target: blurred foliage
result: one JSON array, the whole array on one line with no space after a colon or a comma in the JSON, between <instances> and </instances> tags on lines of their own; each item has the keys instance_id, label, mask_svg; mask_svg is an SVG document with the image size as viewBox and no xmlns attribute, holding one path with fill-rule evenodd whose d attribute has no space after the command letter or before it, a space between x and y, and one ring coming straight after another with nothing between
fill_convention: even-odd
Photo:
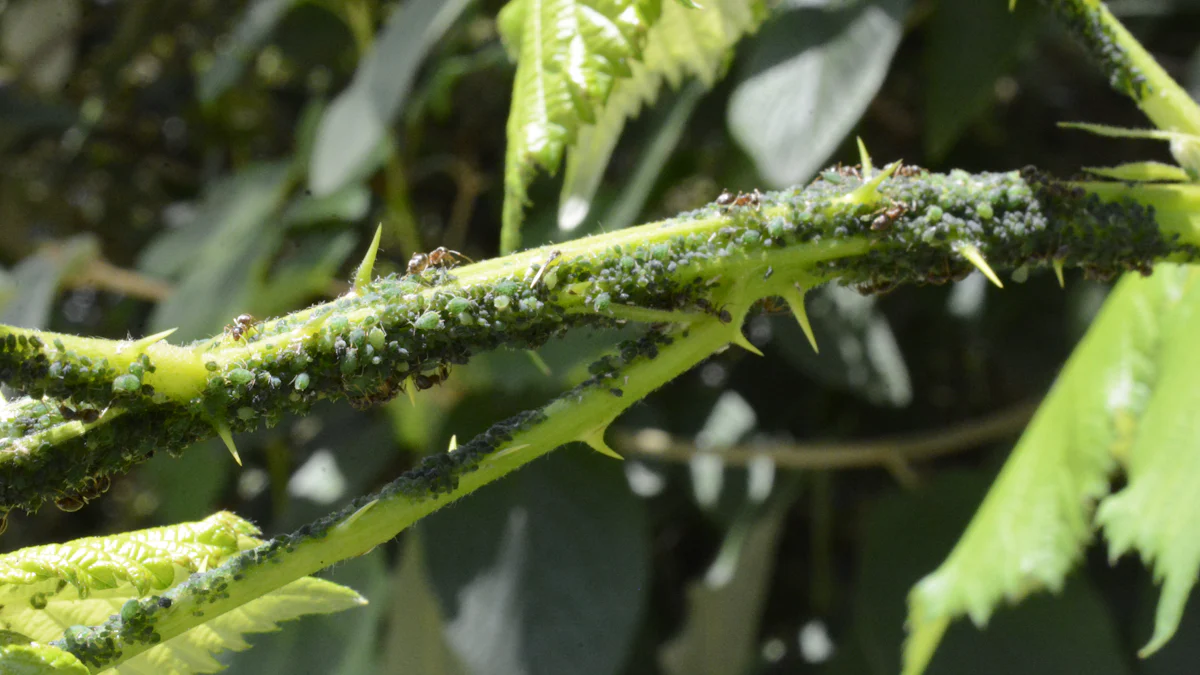
<instances>
[{"instance_id":1,"label":"blurred foliage","mask_svg":"<svg viewBox=\"0 0 1200 675\"><path fill-rule=\"evenodd\" d=\"M478 259L497 253L505 194L505 132L514 77L496 22L503 2L339 0L160 1L8 0L0 18L0 322L117 338L179 325L183 339L218 331L237 314L275 315L340 293L377 222L385 223L380 271L402 268L410 253L443 245ZM229 672L432 673L890 673L899 670L906 591L949 552L1020 429L918 466L796 472L767 464L728 465L712 452L684 464L632 454L622 466L570 447L430 519L402 539L327 574L368 597L370 605L333 618L307 618L231 660ZM563 231L555 180L531 177L523 242L537 244L674 214L709 201L722 190L803 182L825 163L857 161L852 135L866 139L874 154L938 168L1004 170L1030 164L1061 173L1169 155L1156 145L1057 131L1059 119L1146 126L1051 19L1027 1L1010 17L1000 3L971 0L786 0L721 63L684 72L719 79L711 91L663 74L670 87L631 97L607 169L580 170L591 215ZM1105 287L1071 277L1061 293L1052 277L1035 276L998 294L969 279L953 288L903 288L869 301L829 288L811 304L823 351L813 358L790 317L763 312L746 329L768 358L723 353L631 410L620 424L648 445L669 436L712 451L735 443L849 440L935 431L1041 397L1104 297ZM366 412L337 406L238 439L244 468L213 443L193 448L180 460L157 457L80 513L12 517L3 550L204 517L220 508L240 513L271 534L291 529L386 481L420 459L562 389L612 336L575 335L542 350L549 376L523 354L488 354L461 368L440 388ZM1175 642L1144 662L1129 657L1145 640L1153 592L1130 560L1111 565L1094 545L1060 593L997 612L987 632L952 626L928 672L1193 672L1200 622L1185 612ZM1173 75L1200 92L1200 4L1183 0L1125 0L1110 3ZM1151 484L1130 491L1106 510L1106 527L1120 528L1122 502L1169 489ZM1127 545L1174 561L1171 542L1142 542L1129 534Z\"/></svg>"}]
</instances>

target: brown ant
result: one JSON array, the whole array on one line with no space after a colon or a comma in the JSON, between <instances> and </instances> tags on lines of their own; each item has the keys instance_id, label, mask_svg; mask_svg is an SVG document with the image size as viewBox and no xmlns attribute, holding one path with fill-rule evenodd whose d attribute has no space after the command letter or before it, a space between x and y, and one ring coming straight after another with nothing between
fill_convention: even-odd
<instances>
[{"instance_id":1,"label":"brown ant","mask_svg":"<svg viewBox=\"0 0 1200 675\"><path fill-rule=\"evenodd\" d=\"M429 389L434 386L442 383L445 379L449 377L449 367L445 364L440 364L435 373L427 374L420 373L414 376L413 381L415 387L417 391L421 391Z\"/></svg>"},{"instance_id":2,"label":"brown ant","mask_svg":"<svg viewBox=\"0 0 1200 675\"><path fill-rule=\"evenodd\" d=\"M241 314L235 318L233 323L226 326L226 330L232 337L235 341L239 340L253 328L259 322L251 314Z\"/></svg>"},{"instance_id":3,"label":"brown ant","mask_svg":"<svg viewBox=\"0 0 1200 675\"><path fill-rule=\"evenodd\" d=\"M407 273L411 275L420 273L431 267L449 268L462 261L469 263L475 263L472 259L459 252L443 247L439 247L427 254L418 252L414 253L408 264Z\"/></svg>"},{"instance_id":4,"label":"brown ant","mask_svg":"<svg viewBox=\"0 0 1200 675\"><path fill-rule=\"evenodd\" d=\"M908 208L903 202L899 202L883 210L879 214L873 221L870 228L875 231L880 231L888 229L890 225L907 212Z\"/></svg>"},{"instance_id":5,"label":"brown ant","mask_svg":"<svg viewBox=\"0 0 1200 675\"><path fill-rule=\"evenodd\" d=\"M747 193L739 192L735 195L727 190L725 190L716 198L716 205L723 207L738 207L751 206L757 208L761 207L763 195L759 190L755 189L754 191Z\"/></svg>"}]
</instances>

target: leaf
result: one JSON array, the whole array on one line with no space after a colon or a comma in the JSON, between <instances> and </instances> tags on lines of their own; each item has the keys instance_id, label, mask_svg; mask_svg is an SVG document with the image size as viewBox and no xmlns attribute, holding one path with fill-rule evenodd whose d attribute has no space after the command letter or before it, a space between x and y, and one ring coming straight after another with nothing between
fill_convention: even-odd
<instances>
[{"instance_id":1,"label":"leaf","mask_svg":"<svg viewBox=\"0 0 1200 675\"><path fill-rule=\"evenodd\" d=\"M406 535L403 554L394 579L390 622L381 672L398 673L419 673L423 675L462 675L466 672L457 661L446 640L442 612L429 577L421 527L413 529Z\"/></svg>"},{"instance_id":2,"label":"leaf","mask_svg":"<svg viewBox=\"0 0 1200 675\"><path fill-rule=\"evenodd\" d=\"M43 328L48 325L51 310L60 286L64 280L84 269L91 262L99 258L100 248L98 240L93 235L78 235L56 245L44 247L37 253L24 259L12 270L11 277L12 287L18 291L6 305L0 306L0 323L29 328ZM0 291L4 291L4 285L0 279Z\"/></svg>"},{"instance_id":3,"label":"leaf","mask_svg":"<svg viewBox=\"0 0 1200 675\"><path fill-rule=\"evenodd\" d=\"M926 153L936 161L945 156L968 125L995 99L995 81L1010 70L1017 60L1019 50L1027 44L1041 14L1033 2L1020 3L1014 12L1003 2L979 2L975 0L943 0L931 14L925 53L925 66L928 82L925 88L925 128L924 141Z\"/></svg>"},{"instance_id":4,"label":"leaf","mask_svg":"<svg viewBox=\"0 0 1200 675\"><path fill-rule=\"evenodd\" d=\"M1178 166L1152 161L1127 163L1114 167L1084 167L1084 171L1097 175L1115 180L1145 182L1157 181L1168 182L1181 182L1188 181L1189 177L1186 171Z\"/></svg>"},{"instance_id":5,"label":"leaf","mask_svg":"<svg viewBox=\"0 0 1200 675\"><path fill-rule=\"evenodd\" d=\"M899 41L910 0L871 0L826 10L805 8L788 11L766 25L749 51L747 72L730 97L728 116L731 134L756 163L760 175L771 185L781 187L804 182L820 168L857 121L881 85Z\"/></svg>"},{"instance_id":6,"label":"leaf","mask_svg":"<svg viewBox=\"0 0 1200 675\"><path fill-rule=\"evenodd\" d=\"M1142 470L1157 461L1153 455L1133 460L1132 453L1144 453L1145 443L1162 442L1164 431L1180 429L1178 421L1157 432L1143 419L1164 400L1154 391L1164 380L1170 392L1179 393L1178 379L1192 363L1172 341L1178 341L1192 319L1186 306L1200 301L1192 268L1161 264L1149 279L1127 275L1117 286L1080 345L1075 350L961 539L941 567L918 583L910 595L909 638L905 648L905 673L919 673L925 668L950 620L965 614L982 627L1001 600L1015 602L1040 589L1059 590L1092 534L1091 506L1109 491L1109 476L1120 457L1138 462L1137 481L1147 480L1145 488L1130 484L1131 491L1104 508L1107 533L1117 537L1116 551L1133 544L1150 546L1166 534L1151 527L1135 542L1126 516L1143 507L1138 496L1164 478ZM1191 560L1170 559L1172 594L1180 587L1179 571ZM1165 511L1149 508L1143 515L1148 523L1165 524ZM1170 403L1149 420L1162 425L1172 407ZM1169 470L1176 476L1187 476L1187 465Z\"/></svg>"},{"instance_id":7,"label":"leaf","mask_svg":"<svg viewBox=\"0 0 1200 675\"><path fill-rule=\"evenodd\" d=\"M665 675L723 675L747 672L754 661L759 642L758 627L766 603L778 541L785 519L787 504L780 502L761 514L747 512L736 521L726 537L720 552L703 580L689 584L687 591L687 614L681 633L663 646L658 656Z\"/></svg>"},{"instance_id":8,"label":"leaf","mask_svg":"<svg viewBox=\"0 0 1200 675\"><path fill-rule=\"evenodd\" d=\"M53 646L32 642L0 644L0 671L6 675L88 675L90 671L74 655Z\"/></svg>"},{"instance_id":9,"label":"leaf","mask_svg":"<svg viewBox=\"0 0 1200 675\"><path fill-rule=\"evenodd\" d=\"M1196 413L1200 390L1195 384L1200 376L1200 357L1195 340L1200 324L1200 277L1188 273L1180 300L1166 313L1159 315L1160 345L1157 354L1157 376L1129 448L1119 457L1123 462L1128 482L1125 488L1101 501L1095 519L1103 527L1112 560L1135 548L1148 564L1153 563L1155 580L1163 582L1153 637L1139 653L1145 657L1160 648L1174 634L1183 612L1184 605L1200 571L1200 539L1192 525L1200 521L1200 493L1195 489L1200 479L1200 419Z\"/></svg>"},{"instance_id":10,"label":"leaf","mask_svg":"<svg viewBox=\"0 0 1200 675\"><path fill-rule=\"evenodd\" d=\"M424 57L431 47L437 43L465 8L470 0L412 0L394 11L378 36L371 50L360 62L352 82L327 108L319 126L309 168L309 186L315 196L322 197L337 191L378 164L380 156L378 150L387 137L392 120L402 107Z\"/></svg>"},{"instance_id":11,"label":"leaf","mask_svg":"<svg viewBox=\"0 0 1200 675\"><path fill-rule=\"evenodd\" d=\"M202 521L18 550L0 558L0 622L39 643L61 638L65 629L73 625L97 625L119 611L129 599L162 592L185 580L189 574L213 568L238 551L258 544L256 527L230 513L220 512ZM243 634L276 630L277 623L313 613L328 613L360 605L364 602L352 589L307 576L156 646L109 671L115 675L179 675L215 672L223 667L211 655L224 649L239 651L248 648Z\"/></svg>"},{"instance_id":12,"label":"leaf","mask_svg":"<svg viewBox=\"0 0 1200 675\"><path fill-rule=\"evenodd\" d=\"M217 50L213 62L197 79L197 97L202 104L210 104L236 83L244 71L247 64L272 33L277 25L300 0L255 0L238 19L232 33Z\"/></svg>"},{"instance_id":13,"label":"leaf","mask_svg":"<svg viewBox=\"0 0 1200 675\"><path fill-rule=\"evenodd\" d=\"M499 20L500 32L510 53L519 56L507 129L508 142L505 163L505 194L501 240L501 252L511 252L519 246L521 224L529 184L539 168L552 173L558 168L567 145L574 142L581 126L595 122L617 79L630 76L633 60L641 58L648 28L653 23L662 0L511 0L502 10Z\"/></svg>"},{"instance_id":14,"label":"leaf","mask_svg":"<svg viewBox=\"0 0 1200 675\"><path fill-rule=\"evenodd\" d=\"M841 286L831 285L808 294L807 308L816 341L822 352L815 353L794 318L787 316L776 317L772 324L773 342L788 362L825 385L859 393L872 403L900 408L908 405L912 399L911 377L887 318L876 306L876 299Z\"/></svg>"},{"instance_id":15,"label":"leaf","mask_svg":"<svg viewBox=\"0 0 1200 675\"><path fill-rule=\"evenodd\" d=\"M429 571L446 619L446 636L456 656L469 673L496 675L613 675L625 662L647 593L649 545L644 506L630 492L619 463L587 450L576 448L555 453L498 483L490 484L454 507L437 512L423 521Z\"/></svg>"},{"instance_id":16,"label":"leaf","mask_svg":"<svg viewBox=\"0 0 1200 675\"><path fill-rule=\"evenodd\" d=\"M716 0L700 12L671 1L663 4L661 16L648 30L642 60L630 62L631 75L615 82L596 123L583 126L570 150L560 199L559 225L562 230L572 230L584 219L627 119L638 115L644 104L651 104L658 98L664 81L677 90L688 76L697 78L705 89L711 88L723 71L734 45L746 34L755 31L765 15L765 4L756 0ZM698 92L689 96L693 104L699 96Z\"/></svg>"},{"instance_id":17,"label":"leaf","mask_svg":"<svg viewBox=\"0 0 1200 675\"><path fill-rule=\"evenodd\" d=\"M941 551L952 544L987 489L991 472L951 470L936 474L917 490L893 491L867 506L857 558L861 561L854 590L851 636L841 641L831 671L842 674L840 661L865 660L871 667L857 672L894 673L900 671L899 655L904 632L904 597L914 580L937 561ZM1073 578L1058 595L1031 598L1017 607L998 612L985 632L964 624L951 629L929 669L930 674L1012 675L1057 675L1068 672L1095 675L1124 675L1131 671L1121 652L1121 634L1104 596L1085 579Z\"/></svg>"},{"instance_id":18,"label":"leaf","mask_svg":"<svg viewBox=\"0 0 1200 675\"><path fill-rule=\"evenodd\" d=\"M268 256L273 253L281 230L280 222L275 218L293 184L293 167L285 162L251 164L236 174L212 182L206 190L203 201L183 226L168 231L143 250L138 266L153 275L182 277L174 293L155 308L150 321L154 331L178 327L177 339L194 339L219 330L229 317L247 308L252 283L264 275Z\"/></svg>"},{"instance_id":19,"label":"leaf","mask_svg":"<svg viewBox=\"0 0 1200 675\"><path fill-rule=\"evenodd\" d=\"M61 90L71 76L76 56L76 39L63 39L62 35L73 36L79 30L82 14L81 2L77 0L19 0L8 5L0 22L0 48L7 66L16 69L19 78L43 95L54 94Z\"/></svg>"}]
</instances>

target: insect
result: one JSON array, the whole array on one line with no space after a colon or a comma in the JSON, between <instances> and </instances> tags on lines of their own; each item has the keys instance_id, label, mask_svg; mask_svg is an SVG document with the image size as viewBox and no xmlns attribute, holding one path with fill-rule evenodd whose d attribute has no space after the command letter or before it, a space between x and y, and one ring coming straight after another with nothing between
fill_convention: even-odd
<instances>
[{"instance_id":1,"label":"insect","mask_svg":"<svg viewBox=\"0 0 1200 675\"><path fill-rule=\"evenodd\" d=\"M427 254L419 252L414 253L408 264L407 274L419 274L430 267L449 268L462 261L474 263L472 259L459 252L442 247L438 247Z\"/></svg>"},{"instance_id":2,"label":"insect","mask_svg":"<svg viewBox=\"0 0 1200 675\"><path fill-rule=\"evenodd\" d=\"M531 282L529 287L534 288L541 279L543 275L553 262L563 255L561 251L556 250L551 252L547 260L541 267Z\"/></svg>"},{"instance_id":3,"label":"insect","mask_svg":"<svg viewBox=\"0 0 1200 675\"><path fill-rule=\"evenodd\" d=\"M899 202L883 210L879 214L873 221L870 228L875 231L880 231L889 228L892 223L905 213L907 212L907 207L903 202Z\"/></svg>"},{"instance_id":4,"label":"insect","mask_svg":"<svg viewBox=\"0 0 1200 675\"><path fill-rule=\"evenodd\" d=\"M417 374L413 379L414 384L417 391L425 390L439 384L449 376L449 367L444 364L440 364L436 372L428 374Z\"/></svg>"},{"instance_id":5,"label":"insect","mask_svg":"<svg viewBox=\"0 0 1200 675\"><path fill-rule=\"evenodd\" d=\"M65 421L81 421L86 424L95 423L101 415L101 411L91 408L80 408L77 410L65 405L59 405L59 411Z\"/></svg>"},{"instance_id":6,"label":"insect","mask_svg":"<svg viewBox=\"0 0 1200 675\"><path fill-rule=\"evenodd\" d=\"M736 207L752 206L757 208L761 206L763 195L759 190L755 190L747 193L739 192L735 194L725 190L717 197L716 202L717 206L728 207L732 206Z\"/></svg>"},{"instance_id":7,"label":"insect","mask_svg":"<svg viewBox=\"0 0 1200 675\"><path fill-rule=\"evenodd\" d=\"M233 323L226 326L226 330L235 341L241 339L245 335L259 322L251 314L241 314L235 318Z\"/></svg>"}]
</instances>

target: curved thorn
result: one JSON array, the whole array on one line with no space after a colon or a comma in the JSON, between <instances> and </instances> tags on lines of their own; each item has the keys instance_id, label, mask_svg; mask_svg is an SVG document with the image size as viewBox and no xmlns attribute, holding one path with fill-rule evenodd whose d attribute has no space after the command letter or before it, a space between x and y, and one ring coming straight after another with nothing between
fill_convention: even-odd
<instances>
[{"instance_id":1,"label":"curved thorn","mask_svg":"<svg viewBox=\"0 0 1200 675\"><path fill-rule=\"evenodd\" d=\"M355 274L353 289L356 294L361 294L363 288L372 280L373 274L373 268L376 258L381 238L382 230L382 225L379 225L369 248Z\"/></svg>"},{"instance_id":2,"label":"curved thorn","mask_svg":"<svg viewBox=\"0 0 1200 675\"><path fill-rule=\"evenodd\" d=\"M760 357L765 356L762 352L746 338L741 329L740 322L734 330L734 336L731 340L732 343Z\"/></svg>"},{"instance_id":3,"label":"curved thorn","mask_svg":"<svg viewBox=\"0 0 1200 675\"><path fill-rule=\"evenodd\" d=\"M604 433L607 427L598 427L585 435L579 439L600 454L619 460L625 460L620 454L611 449L604 440Z\"/></svg>"},{"instance_id":4,"label":"curved thorn","mask_svg":"<svg viewBox=\"0 0 1200 675\"><path fill-rule=\"evenodd\" d=\"M874 170L870 156L861 137L856 137L857 145L860 157L860 163L862 167L862 175L865 180L870 179Z\"/></svg>"},{"instance_id":5,"label":"curved thorn","mask_svg":"<svg viewBox=\"0 0 1200 675\"><path fill-rule=\"evenodd\" d=\"M879 201L883 196L879 194L878 189L882 182L891 176L902 164L902 160L898 160L889 164L880 172L858 187L840 198L841 202L859 204L871 204Z\"/></svg>"},{"instance_id":6,"label":"curved thorn","mask_svg":"<svg viewBox=\"0 0 1200 675\"><path fill-rule=\"evenodd\" d=\"M338 530L342 530L350 528L352 524L372 509L379 503L379 499L374 499L357 510L341 522L336 525L334 529Z\"/></svg>"},{"instance_id":7,"label":"curved thorn","mask_svg":"<svg viewBox=\"0 0 1200 675\"><path fill-rule=\"evenodd\" d=\"M239 454L234 443L229 426L225 422L221 421L213 425L218 435L224 443L238 465L242 466Z\"/></svg>"},{"instance_id":8,"label":"curved thorn","mask_svg":"<svg viewBox=\"0 0 1200 675\"><path fill-rule=\"evenodd\" d=\"M796 286L790 286L783 290L783 297L798 322L815 353L819 353L818 345L809 319L806 312L805 301L805 292Z\"/></svg>"},{"instance_id":9,"label":"curved thorn","mask_svg":"<svg viewBox=\"0 0 1200 675\"><path fill-rule=\"evenodd\" d=\"M414 377L410 376L405 381L405 385L403 388L413 407L417 406L416 405Z\"/></svg>"},{"instance_id":10,"label":"curved thorn","mask_svg":"<svg viewBox=\"0 0 1200 675\"><path fill-rule=\"evenodd\" d=\"M535 350L527 349L526 352L534 366L541 372L543 376L550 377L552 374L552 370L542 357Z\"/></svg>"},{"instance_id":11,"label":"curved thorn","mask_svg":"<svg viewBox=\"0 0 1200 675\"><path fill-rule=\"evenodd\" d=\"M451 437L448 448L448 452L453 452L458 449L456 434Z\"/></svg>"},{"instance_id":12,"label":"curved thorn","mask_svg":"<svg viewBox=\"0 0 1200 675\"><path fill-rule=\"evenodd\" d=\"M990 281L999 288L1003 288L1003 285L994 271L986 261L977 247L973 245L964 245L959 248L958 253L979 270Z\"/></svg>"},{"instance_id":13,"label":"curved thorn","mask_svg":"<svg viewBox=\"0 0 1200 675\"><path fill-rule=\"evenodd\" d=\"M1061 289L1065 287L1064 278L1064 259L1055 259L1051 262Z\"/></svg>"}]
</instances>

